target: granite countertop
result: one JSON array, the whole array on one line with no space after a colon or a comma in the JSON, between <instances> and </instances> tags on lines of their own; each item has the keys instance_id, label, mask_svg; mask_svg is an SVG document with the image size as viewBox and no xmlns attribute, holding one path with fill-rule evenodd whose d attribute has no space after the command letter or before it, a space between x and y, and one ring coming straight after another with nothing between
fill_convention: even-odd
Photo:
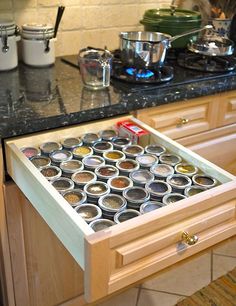
<instances>
[{"instance_id":1,"label":"granite countertop","mask_svg":"<svg viewBox=\"0 0 236 306\"><path fill-rule=\"evenodd\" d=\"M17 69L6 72L0 72L0 137L1 139L50 129L123 114L140 109L192 98L221 92L236 89L236 71L221 73L200 72L187 69L174 65L174 77L171 81L161 84L142 85L130 84L112 79L111 86L105 90L95 91L91 91L83 87L80 75L79 69L62 61L61 58L57 58L55 65L45 68L34 68L21 64ZM74 61L76 56L69 56L67 59Z\"/></svg>"}]
</instances>

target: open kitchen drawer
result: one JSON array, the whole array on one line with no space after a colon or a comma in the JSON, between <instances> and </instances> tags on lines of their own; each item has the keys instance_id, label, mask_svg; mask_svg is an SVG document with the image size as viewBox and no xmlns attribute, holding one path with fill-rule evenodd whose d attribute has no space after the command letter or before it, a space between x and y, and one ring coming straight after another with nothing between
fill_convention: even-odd
<instances>
[{"instance_id":1,"label":"open kitchen drawer","mask_svg":"<svg viewBox=\"0 0 236 306\"><path fill-rule=\"evenodd\" d=\"M230 174L192 152L134 118L131 119L136 122L150 132L150 143L158 143L164 145L167 149L180 155L185 160L197 166L206 173L215 177L222 184L212 189L130 220L113 226L105 230L95 233L77 213L51 185L25 156L19 149L24 146L37 145L50 140L60 140L69 136L79 136L86 132L102 130L112 126L118 121L132 117L127 116L102 121L98 121L86 124L6 140L5 144L8 172L16 183L65 247L84 271L84 293L86 301L91 302L110 294L157 272L171 265L203 250L227 238L236 234L236 178ZM184 231L198 236L198 242L190 246L183 240L182 235Z\"/></svg>"}]
</instances>

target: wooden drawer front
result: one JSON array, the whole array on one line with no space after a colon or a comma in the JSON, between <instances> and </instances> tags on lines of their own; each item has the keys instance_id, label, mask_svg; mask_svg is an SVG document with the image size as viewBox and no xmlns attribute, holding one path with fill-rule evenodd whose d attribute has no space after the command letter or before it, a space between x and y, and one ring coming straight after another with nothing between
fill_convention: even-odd
<instances>
[{"instance_id":1,"label":"wooden drawer front","mask_svg":"<svg viewBox=\"0 0 236 306\"><path fill-rule=\"evenodd\" d=\"M51 140L55 141L70 136L79 136L86 132L92 132L111 127L120 120L131 117L127 116L82 125L38 134L6 141L6 152L8 172L35 208L65 247L84 271L85 289L85 297L87 301L92 302L135 282L200 251L235 234L235 212L236 184L235 177L173 141L164 135L156 131L152 128L133 118L133 120L150 132L149 143L158 143L166 147L169 151L181 155L183 159L197 166L204 172L215 177L221 184L213 189L171 205L114 226L102 231L95 233L68 204L64 199L38 171L19 149L24 146L37 145L43 142ZM176 246L181 240L181 234L183 230L198 234L200 239L194 246L189 246L180 252Z\"/></svg>"},{"instance_id":2,"label":"wooden drawer front","mask_svg":"<svg viewBox=\"0 0 236 306\"><path fill-rule=\"evenodd\" d=\"M221 109L219 116L220 114L221 120L220 125L225 125L229 124L236 123L236 93L232 94L227 94L227 96L225 98L223 95L222 100L220 105L220 109Z\"/></svg>"},{"instance_id":3,"label":"wooden drawer front","mask_svg":"<svg viewBox=\"0 0 236 306\"><path fill-rule=\"evenodd\" d=\"M159 109L148 110L142 111L138 114L138 118L148 124L152 127L165 134L173 139L177 139L185 136L194 134L211 129L211 128L215 127L215 121L216 119L214 114L217 110L213 108L211 99L198 101L198 99L196 104L194 99L191 103L177 103L173 105L162 107Z\"/></svg>"}]
</instances>

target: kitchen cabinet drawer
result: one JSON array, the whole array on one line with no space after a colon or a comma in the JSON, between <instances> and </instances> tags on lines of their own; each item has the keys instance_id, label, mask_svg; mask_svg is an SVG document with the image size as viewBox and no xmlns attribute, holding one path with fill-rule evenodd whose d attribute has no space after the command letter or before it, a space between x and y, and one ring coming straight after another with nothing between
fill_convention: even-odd
<instances>
[{"instance_id":1,"label":"kitchen cabinet drawer","mask_svg":"<svg viewBox=\"0 0 236 306\"><path fill-rule=\"evenodd\" d=\"M120 117L102 121L21 137L6 140L5 145L7 169L12 178L65 247L84 271L84 294L87 301L92 302L141 280L173 264L199 252L235 234L236 230L236 181L234 176L212 164L196 154L183 147L157 131L136 119L132 118L137 123L150 132L149 142L163 145L170 151L180 155L185 160L195 165L205 172L215 177L221 184L214 188L192 197L162 208L95 233L76 212L39 172L20 150L22 146L37 145L48 140L58 140L70 136L78 136L86 132L91 132L113 127L115 123L121 120ZM198 242L192 245L185 243L181 234L185 231L198 236ZM131 118L128 116L121 119Z\"/></svg>"},{"instance_id":2,"label":"kitchen cabinet drawer","mask_svg":"<svg viewBox=\"0 0 236 306\"><path fill-rule=\"evenodd\" d=\"M222 94L220 100L219 123L219 126L222 126L231 124L236 123L236 91L231 91L233 92L227 92L226 94Z\"/></svg>"},{"instance_id":3,"label":"kitchen cabinet drawer","mask_svg":"<svg viewBox=\"0 0 236 306\"><path fill-rule=\"evenodd\" d=\"M193 99L189 102L185 102L177 103L149 109L142 110L137 112L137 118L142 121L173 139L176 139L190 135L196 134L203 131L206 131L215 127L216 125L217 102L213 96L208 96L210 97L204 98Z\"/></svg>"}]
</instances>

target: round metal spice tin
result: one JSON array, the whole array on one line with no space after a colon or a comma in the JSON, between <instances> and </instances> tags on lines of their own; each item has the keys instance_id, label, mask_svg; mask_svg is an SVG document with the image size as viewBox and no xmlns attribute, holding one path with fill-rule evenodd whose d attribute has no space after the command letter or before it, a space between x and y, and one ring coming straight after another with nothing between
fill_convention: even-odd
<instances>
[{"instance_id":1,"label":"round metal spice tin","mask_svg":"<svg viewBox=\"0 0 236 306\"><path fill-rule=\"evenodd\" d=\"M62 148L62 145L60 143L52 141L48 142L46 142L41 144L40 147L41 152L46 155L48 155L54 151L59 150L63 149Z\"/></svg>"},{"instance_id":2,"label":"round metal spice tin","mask_svg":"<svg viewBox=\"0 0 236 306\"><path fill-rule=\"evenodd\" d=\"M169 175L173 175L174 173L174 168L172 166L165 164L155 164L150 168L150 172L154 174L155 178L159 180L165 180Z\"/></svg>"},{"instance_id":3,"label":"round metal spice tin","mask_svg":"<svg viewBox=\"0 0 236 306\"><path fill-rule=\"evenodd\" d=\"M72 159L71 160L62 162L60 163L60 167L64 176L71 178L71 175L74 173L84 169L84 166L82 162L78 160Z\"/></svg>"},{"instance_id":4,"label":"round metal spice tin","mask_svg":"<svg viewBox=\"0 0 236 306\"><path fill-rule=\"evenodd\" d=\"M62 194L65 200L73 207L75 207L82 204L86 202L87 198L87 196L85 192L83 190L79 189L72 189L67 191Z\"/></svg>"},{"instance_id":5,"label":"round metal spice tin","mask_svg":"<svg viewBox=\"0 0 236 306\"><path fill-rule=\"evenodd\" d=\"M75 211L88 223L89 223L102 217L102 212L100 208L97 205L85 203L76 207L75 206Z\"/></svg>"},{"instance_id":6,"label":"round metal spice tin","mask_svg":"<svg viewBox=\"0 0 236 306\"><path fill-rule=\"evenodd\" d=\"M113 146L111 142L105 141L98 141L100 142L95 142L92 147L95 154L101 155L105 152L109 151L113 149Z\"/></svg>"},{"instance_id":7,"label":"round metal spice tin","mask_svg":"<svg viewBox=\"0 0 236 306\"><path fill-rule=\"evenodd\" d=\"M35 156L39 156L41 153L41 152L38 148L34 147L24 147L20 149L23 154L28 158L30 159L31 158Z\"/></svg>"},{"instance_id":8,"label":"round metal spice tin","mask_svg":"<svg viewBox=\"0 0 236 306\"><path fill-rule=\"evenodd\" d=\"M197 174L192 177L192 179L194 184L208 189L213 187L217 185L217 180L214 178L208 175L201 174Z\"/></svg>"},{"instance_id":9,"label":"round metal spice tin","mask_svg":"<svg viewBox=\"0 0 236 306\"><path fill-rule=\"evenodd\" d=\"M81 139L79 138L73 137L69 137L71 138L65 138L65 139L61 141L62 146L66 149L71 150L76 147L81 146L83 143Z\"/></svg>"},{"instance_id":10,"label":"round metal spice tin","mask_svg":"<svg viewBox=\"0 0 236 306\"><path fill-rule=\"evenodd\" d=\"M123 197L127 200L127 204L128 208L140 210L140 205L146 202L150 199L150 195L148 191L145 188L134 186L123 191Z\"/></svg>"},{"instance_id":11,"label":"round metal spice tin","mask_svg":"<svg viewBox=\"0 0 236 306\"><path fill-rule=\"evenodd\" d=\"M114 147L114 149L121 150L123 150L121 149L128 145L131 145L132 143L131 139L124 137L116 136L118 137L115 137L112 139L112 143Z\"/></svg>"},{"instance_id":12,"label":"round metal spice tin","mask_svg":"<svg viewBox=\"0 0 236 306\"><path fill-rule=\"evenodd\" d=\"M98 134L94 133L87 133L83 135L82 136L81 138L84 144L87 145L91 146L96 142L101 140Z\"/></svg>"},{"instance_id":13,"label":"round metal spice tin","mask_svg":"<svg viewBox=\"0 0 236 306\"><path fill-rule=\"evenodd\" d=\"M183 195L185 188L191 186L192 182L190 178L188 176L180 174L173 174L172 176L168 176L166 181L172 188L173 193L182 193Z\"/></svg>"},{"instance_id":14,"label":"round metal spice tin","mask_svg":"<svg viewBox=\"0 0 236 306\"><path fill-rule=\"evenodd\" d=\"M48 166L44 167L40 170L41 174L49 180L54 180L60 177L61 177L62 173L61 169L59 167L55 166Z\"/></svg>"},{"instance_id":15,"label":"round metal spice tin","mask_svg":"<svg viewBox=\"0 0 236 306\"><path fill-rule=\"evenodd\" d=\"M114 221L106 219L98 219L93 221L88 225L96 232L103 230L116 224Z\"/></svg>"},{"instance_id":16,"label":"round metal spice tin","mask_svg":"<svg viewBox=\"0 0 236 306\"><path fill-rule=\"evenodd\" d=\"M107 183L112 191L112 192L117 193L121 193L126 189L133 186L133 181L129 178L125 176L120 176L119 174L119 176L112 178L109 179Z\"/></svg>"},{"instance_id":17,"label":"round metal spice tin","mask_svg":"<svg viewBox=\"0 0 236 306\"><path fill-rule=\"evenodd\" d=\"M144 150L143 147L142 147L138 145L129 145L125 147L122 150L125 154L127 157L128 158L134 158L140 155L144 154Z\"/></svg>"},{"instance_id":18,"label":"round metal spice tin","mask_svg":"<svg viewBox=\"0 0 236 306\"><path fill-rule=\"evenodd\" d=\"M149 168L153 166L154 164L158 163L158 157L152 154L145 153L147 154L143 154L136 157L137 162L139 163L141 168Z\"/></svg>"},{"instance_id":19,"label":"round metal spice tin","mask_svg":"<svg viewBox=\"0 0 236 306\"><path fill-rule=\"evenodd\" d=\"M56 163L54 164L58 165L62 162L71 160L73 156L71 152L71 151L66 150L62 149L63 150L56 150L50 153L49 156L51 159L52 163Z\"/></svg>"},{"instance_id":20,"label":"round metal spice tin","mask_svg":"<svg viewBox=\"0 0 236 306\"><path fill-rule=\"evenodd\" d=\"M185 163L180 163L175 166L175 172L178 174L183 174L187 176L192 177L194 175L198 172L198 168L191 164Z\"/></svg>"},{"instance_id":21,"label":"round metal spice tin","mask_svg":"<svg viewBox=\"0 0 236 306\"><path fill-rule=\"evenodd\" d=\"M43 168L44 167L49 166L51 163L51 159L49 157L43 156L35 156L31 158L30 159L30 160L34 165L36 167L39 169Z\"/></svg>"},{"instance_id":22,"label":"round metal spice tin","mask_svg":"<svg viewBox=\"0 0 236 306\"><path fill-rule=\"evenodd\" d=\"M137 185L143 187L149 182L153 181L155 177L154 176L149 170L143 169L138 169L140 170L136 170L132 172L131 172L129 177L131 178L135 185Z\"/></svg>"},{"instance_id":23,"label":"round metal spice tin","mask_svg":"<svg viewBox=\"0 0 236 306\"><path fill-rule=\"evenodd\" d=\"M149 145L145 147L145 152L151 154L158 156L159 156L164 153L166 152L166 148L160 145L156 144L151 144L153 145Z\"/></svg>"},{"instance_id":24,"label":"round metal spice tin","mask_svg":"<svg viewBox=\"0 0 236 306\"><path fill-rule=\"evenodd\" d=\"M61 177L55 180L51 181L52 186L57 189L60 193L64 193L65 191L70 190L74 188L74 182L70 179L65 177Z\"/></svg>"},{"instance_id":25,"label":"round metal spice tin","mask_svg":"<svg viewBox=\"0 0 236 306\"><path fill-rule=\"evenodd\" d=\"M162 200L163 204L166 205L172 204L176 202L186 198L187 197L183 195L178 193L171 193L166 195L165 195Z\"/></svg>"},{"instance_id":26,"label":"round metal spice tin","mask_svg":"<svg viewBox=\"0 0 236 306\"><path fill-rule=\"evenodd\" d=\"M88 183L90 183L96 181L97 177L95 173L91 171L83 170L76 172L73 174L72 174L71 178L76 185L82 187Z\"/></svg>"},{"instance_id":27,"label":"round metal spice tin","mask_svg":"<svg viewBox=\"0 0 236 306\"><path fill-rule=\"evenodd\" d=\"M117 132L116 131L111 129L106 129L108 130L104 130L100 131L99 136L100 134L101 139L105 141L111 141L113 138L117 136Z\"/></svg>"},{"instance_id":28,"label":"round metal spice tin","mask_svg":"<svg viewBox=\"0 0 236 306\"><path fill-rule=\"evenodd\" d=\"M115 213L119 211L123 210L126 208L127 202L123 196L116 194L114 194L110 193L99 198L98 203L99 207L102 209L103 215L106 218L113 219Z\"/></svg>"},{"instance_id":29,"label":"round metal spice tin","mask_svg":"<svg viewBox=\"0 0 236 306\"><path fill-rule=\"evenodd\" d=\"M113 150L103 153L103 156L106 162L110 164L114 164L118 161L123 160L126 158L125 154L121 151L117 150Z\"/></svg>"},{"instance_id":30,"label":"round metal spice tin","mask_svg":"<svg viewBox=\"0 0 236 306\"><path fill-rule=\"evenodd\" d=\"M169 154L163 153L165 154L160 155L159 159L160 163L167 164L173 166L177 165L177 164L181 163L182 159L180 156L173 154Z\"/></svg>"},{"instance_id":31,"label":"round metal spice tin","mask_svg":"<svg viewBox=\"0 0 236 306\"><path fill-rule=\"evenodd\" d=\"M108 194L110 192L110 188L107 183L101 181L97 181L95 182L87 183L84 187L84 191L86 192L88 199L88 201L93 203L97 203L99 198L104 195Z\"/></svg>"},{"instance_id":32,"label":"round metal spice tin","mask_svg":"<svg viewBox=\"0 0 236 306\"><path fill-rule=\"evenodd\" d=\"M139 164L136 160L132 159L123 159L125 160L118 161L116 164L116 166L119 170L121 175L129 176L130 173L134 171L139 169Z\"/></svg>"},{"instance_id":33,"label":"round metal spice tin","mask_svg":"<svg viewBox=\"0 0 236 306\"><path fill-rule=\"evenodd\" d=\"M95 174L96 174L98 179L106 182L109 179L115 177L119 175L119 171L115 166L111 165L104 165L97 167L95 170Z\"/></svg>"},{"instance_id":34,"label":"round metal spice tin","mask_svg":"<svg viewBox=\"0 0 236 306\"><path fill-rule=\"evenodd\" d=\"M154 210L158 209L164 206L165 206L162 202L152 201L148 201L144 203L140 206L140 213L143 214L147 213Z\"/></svg>"},{"instance_id":35,"label":"round metal spice tin","mask_svg":"<svg viewBox=\"0 0 236 306\"><path fill-rule=\"evenodd\" d=\"M90 155L92 156L87 156L82 159L82 163L84 164L85 169L90 170L94 170L98 167L104 165L105 165L105 161L103 157L96 155Z\"/></svg>"},{"instance_id":36,"label":"round metal spice tin","mask_svg":"<svg viewBox=\"0 0 236 306\"><path fill-rule=\"evenodd\" d=\"M150 182L145 185L146 190L150 193L150 197L152 200L161 201L164 195L171 193L172 189L170 185L166 182L161 180L155 180L151 182Z\"/></svg>"},{"instance_id":37,"label":"round metal spice tin","mask_svg":"<svg viewBox=\"0 0 236 306\"><path fill-rule=\"evenodd\" d=\"M82 159L87 156L89 156L93 154L93 149L91 147L85 146L81 146L74 148L72 151L73 155L75 159Z\"/></svg>"},{"instance_id":38,"label":"round metal spice tin","mask_svg":"<svg viewBox=\"0 0 236 306\"><path fill-rule=\"evenodd\" d=\"M121 223L128 220L136 217L141 215L142 214L138 211L133 209L128 209L118 212L114 215L114 219L115 223Z\"/></svg>"},{"instance_id":39,"label":"round metal spice tin","mask_svg":"<svg viewBox=\"0 0 236 306\"><path fill-rule=\"evenodd\" d=\"M208 190L204 187L199 186L193 185L192 186L185 188L184 195L188 197L195 195L204 191L206 190Z\"/></svg>"}]
</instances>

